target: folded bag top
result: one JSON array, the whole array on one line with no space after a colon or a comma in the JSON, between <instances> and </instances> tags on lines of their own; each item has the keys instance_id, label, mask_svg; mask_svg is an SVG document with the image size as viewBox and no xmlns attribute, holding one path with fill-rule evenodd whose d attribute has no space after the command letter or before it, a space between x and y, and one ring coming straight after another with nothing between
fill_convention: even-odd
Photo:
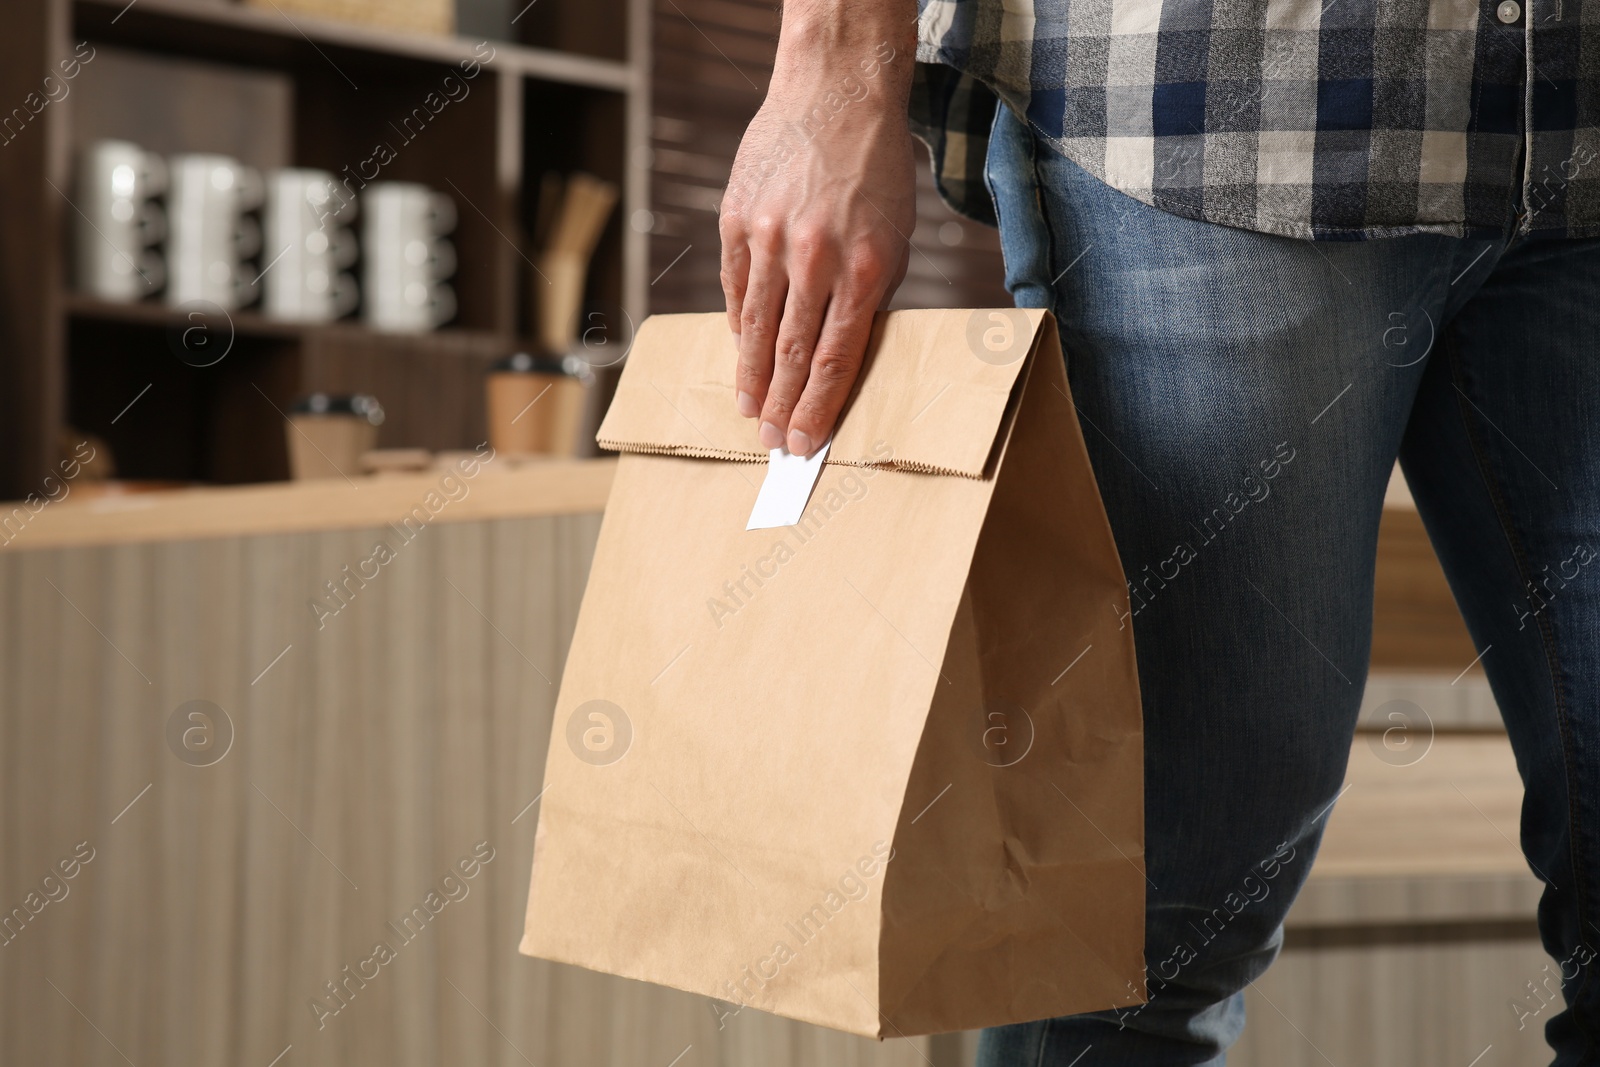
<instances>
[{"instance_id":1,"label":"folded bag top","mask_svg":"<svg viewBox=\"0 0 1600 1067\"><path fill-rule=\"evenodd\" d=\"M1142 731L1126 585L1081 439L1053 320L1042 310L891 311L878 316L865 364L803 515L794 527L745 530L768 454L733 404L736 351L722 314L659 316L643 323L598 440L621 456L557 701L545 772L522 952L707 995L731 1013L748 1006L872 1037L935 1033L1136 1004L1143 1000Z\"/></svg>"},{"instance_id":2,"label":"folded bag top","mask_svg":"<svg viewBox=\"0 0 1600 1067\"><path fill-rule=\"evenodd\" d=\"M981 477L997 442L997 431L1034 341L1042 312L1011 309L984 313L954 312L879 314L866 361L832 441L826 462L862 466L882 464L885 444L893 451L892 464L903 469ZM765 461L769 452L757 440L757 421L739 416L734 406L737 349L723 319L712 315L653 316L641 326L626 371L596 438L603 447L619 451Z\"/></svg>"}]
</instances>

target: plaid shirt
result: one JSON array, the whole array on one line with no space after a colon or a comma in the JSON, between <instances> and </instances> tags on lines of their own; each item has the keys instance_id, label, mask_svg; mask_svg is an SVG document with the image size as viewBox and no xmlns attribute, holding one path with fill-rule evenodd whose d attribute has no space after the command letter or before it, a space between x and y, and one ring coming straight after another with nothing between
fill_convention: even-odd
<instances>
[{"instance_id":1,"label":"plaid shirt","mask_svg":"<svg viewBox=\"0 0 1600 1067\"><path fill-rule=\"evenodd\" d=\"M911 124L932 149L939 191L959 212L992 224L995 216L980 177L997 96L1062 154L1112 186L1145 203L1187 217L1300 239L1361 239L1423 232L1474 237L1504 234L1513 193L1522 186L1524 231L1568 238L1600 235L1600 0L942 0L920 0L919 48Z\"/></svg>"}]
</instances>

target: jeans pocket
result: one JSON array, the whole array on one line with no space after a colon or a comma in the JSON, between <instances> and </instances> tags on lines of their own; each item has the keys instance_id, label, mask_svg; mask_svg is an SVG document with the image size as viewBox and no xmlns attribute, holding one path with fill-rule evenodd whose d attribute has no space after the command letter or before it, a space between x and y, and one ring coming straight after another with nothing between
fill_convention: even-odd
<instances>
[{"instance_id":1,"label":"jeans pocket","mask_svg":"<svg viewBox=\"0 0 1600 1067\"><path fill-rule=\"evenodd\" d=\"M1054 309L1051 279L1051 235L1044 212L1036 160L1037 145L1029 125L1003 102L996 109L983 174L998 220L1006 275L1005 284L1018 307Z\"/></svg>"}]
</instances>

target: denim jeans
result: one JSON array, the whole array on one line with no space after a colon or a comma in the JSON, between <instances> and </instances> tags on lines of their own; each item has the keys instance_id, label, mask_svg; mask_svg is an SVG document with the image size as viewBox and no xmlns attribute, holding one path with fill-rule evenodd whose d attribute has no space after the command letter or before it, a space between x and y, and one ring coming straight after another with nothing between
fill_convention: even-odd
<instances>
[{"instance_id":1,"label":"denim jeans","mask_svg":"<svg viewBox=\"0 0 1600 1067\"><path fill-rule=\"evenodd\" d=\"M996 120L986 174L999 216L1008 287L1019 305L1050 308L1058 318L1075 403L1130 587L1120 612L1134 628L1146 727L1147 1005L1140 1009L1059 1018L984 1031L978 1061L985 1067L1219 1066L1244 1025L1243 990L1273 962L1287 909L1310 869L1328 813L1341 788L1369 661L1376 543L1385 488L1397 455L1486 670L1526 785L1521 847L1545 886L1537 917L1544 946L1557 961L1600 942L1600 321L1600 240L1530 240L1512 236L1518 204L1507 203L1506 234L1493 240L1420 235L1362 242L1306 242L1189 220L1144 205L1106 186L1042 143L1004 106ZM1593 964L1566 983L1566 1010L1547 1018L1546 1036L1561 1067L1600 1063L1600 982Z\"/></svg>"}]
</instances>

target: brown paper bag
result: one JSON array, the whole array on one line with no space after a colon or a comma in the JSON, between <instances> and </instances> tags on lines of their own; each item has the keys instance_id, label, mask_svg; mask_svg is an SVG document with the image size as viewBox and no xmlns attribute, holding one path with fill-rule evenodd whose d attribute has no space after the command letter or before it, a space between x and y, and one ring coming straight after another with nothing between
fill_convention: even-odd
<instances>
[{"instance_id":1,"label":"brown paper bag","mask_svg":"<svg viewBox=\"0 0 1600 1067\"><path fill-rule=\"evenodd\" d=\"M878 1038L949 1031L1134 1004L1143 1000L1142 735L1132 633L1119 609L1127 589L1075 418L1053 320L1043 311L893 311L879 316L863 375L840 423L803 519L794 527L745 531L768 461L754 425L733 408L736 351L722 314L658 316L643 323L598 440L621 455L560 692L545 775L522 952L715 997L723 1014L749 1007Z\"/></svg>"}]
</instances>

